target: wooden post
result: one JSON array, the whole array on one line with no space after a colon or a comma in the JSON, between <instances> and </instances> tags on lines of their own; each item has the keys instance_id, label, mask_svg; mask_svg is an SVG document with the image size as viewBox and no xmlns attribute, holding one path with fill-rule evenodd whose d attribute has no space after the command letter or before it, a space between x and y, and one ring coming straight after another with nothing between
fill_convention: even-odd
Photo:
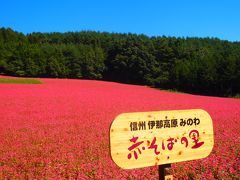
<instances>
[{"instance_id":1,"label":"wooden post","mask_svg":"<svg viewBox=\"0 0 240 180\"><path fill-rule=\"evenodd\" d=\"M166 164L164 165L159 165L159 180L173 180L173 174L172 176L170 171L171 167L171 164Z\"/></svg>"}]
</instances>

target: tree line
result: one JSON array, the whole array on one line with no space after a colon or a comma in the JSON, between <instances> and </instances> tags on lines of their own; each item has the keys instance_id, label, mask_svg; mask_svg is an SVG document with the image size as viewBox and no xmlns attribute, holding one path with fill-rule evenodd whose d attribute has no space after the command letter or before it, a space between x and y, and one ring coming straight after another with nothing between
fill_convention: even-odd
<instances>
[{"instance_id":1,"label":"tree line","mask_svg":"<svg viewBox=\"0 0 240 180\"><path fill-rule=\"evenodd\" d=\"M149 37L144 35L112 33L88 31L59 33L33 33L25 35L8 28L0 28L0 73L8 75L31 77L75 78L108 80L126 83L148 85L154 87L168 89L175 89L181 91L206 95L229 96L240 94L240 42L232 42L220 40L216 38L183 38L167 37L163 36L159 37Z\"/></svg>"}]
</instances>

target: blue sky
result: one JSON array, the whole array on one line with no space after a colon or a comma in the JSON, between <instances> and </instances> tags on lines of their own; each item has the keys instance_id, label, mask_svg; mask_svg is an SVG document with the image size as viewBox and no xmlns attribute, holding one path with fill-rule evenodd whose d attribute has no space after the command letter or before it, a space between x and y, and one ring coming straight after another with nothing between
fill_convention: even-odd
<instances>
[{"instance_id":1,"label":"blue sky","mask_svg":"<svg viewBox=\"0 0 240 180\"><path fill-rule=\"evenodd\" d=\"M38 32L59 32L74 31L89 30L113 32L145 34L149 36L158 36L197 37L215 37L226 40L235 41L240 41L240 0L151 0L84 0L0 0L0 27L9 27L17 31L25 33Z\"/></svg>"}]
</instances>

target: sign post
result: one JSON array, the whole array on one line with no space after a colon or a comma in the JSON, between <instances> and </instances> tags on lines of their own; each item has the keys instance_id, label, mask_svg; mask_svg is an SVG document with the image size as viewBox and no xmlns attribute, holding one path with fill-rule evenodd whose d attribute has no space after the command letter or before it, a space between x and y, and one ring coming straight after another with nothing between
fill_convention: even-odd
<instances>
[{"instance_id":1,"label":"sign post","mask_svg":"<svg viewBox=\"0 0 240 180\"><path fill-rule=\"evenodd\" d=\"M164 111L146 112L126 113L118 115L112 123L110 129L110 146L111 156L114 162L120 167L124 169L140 168L149 166L166 165L164 166L159 166L159 174L162 178L165 173L164 170L168 164L169 168L171 163L192 160L203 158L207 157L212 150L214 144L212 120L210 116L206 111L199 109L194 109L190 110L182 110Z\"/></svg>"},{"instance_id":2,"label":"sign post","mask_svg":"<svg viewBox=\"0 0 240 180\"><path fill-rule=\"evenodd\" d=\"M169 171L170 171L171 165L172 164L163 164L165 165L160 165L158 166L159 172L159 180L173 180L173 177Z\"/></svg>"}]
</instances>

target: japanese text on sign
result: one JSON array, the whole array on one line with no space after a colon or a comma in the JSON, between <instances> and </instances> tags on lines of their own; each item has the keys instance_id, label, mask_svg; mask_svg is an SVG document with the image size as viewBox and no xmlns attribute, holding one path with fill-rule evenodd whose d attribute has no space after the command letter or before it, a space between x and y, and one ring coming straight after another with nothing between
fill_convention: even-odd
<instances>
[{"instance_id":1,"label":"japanese text on sign","mask_svg":"<svg viewBox=\"0 0 240 180\"><path fill-rule=\"evenodd\" d=\"M137 121L130 122L130 130L133 131L142 130L146 130L146 128L151 129L171 128L175 128L179 126L191 126L195 125L195 126L200 124L200 119L195 117L196 118L180 119L168 119L167 115L165 118L165 120L157 120L145 121L141 121L137 122Z\"/></svg>"},{"instance_id":2,"label":"japanese text on sign","mask_svg":"<svg viewBox=\"0 0 240 180\"><path fill-rule=\"evenodd\" d=\"M179 141L177 138L174 138L170 137L165 141L167 141L165 146L164 140L162 140L161 144L156 143L156 137L154 137L151 141L147 140L147 144L149 145L147 148L143 146L141 148L140 145L141 145L145 142L143 141L141 141L137 142L139 137L137 137L137 136L130 139L129 141L133 143L128 149L130 152L127 157L130 159L132 158L132 154L133 154L135 159L138 159L138 154L142 154L142 150L143 151L146 149L152 149L155 155L159 155L160 153L160 149L163 150L163 151L168 150L170 151L173 150L174 146L174 144L179 142L180 143L186 148L188 148L189 142L188 138L190 138L191 141L193 145L189 148L196 149L202 146L204 144L203 140L201 143L199 140L199 132L196 130L191 130L189 133L188 137L183 136ZM159 147L160 145L160 148Z\"/></svg>"}]
</instances>

